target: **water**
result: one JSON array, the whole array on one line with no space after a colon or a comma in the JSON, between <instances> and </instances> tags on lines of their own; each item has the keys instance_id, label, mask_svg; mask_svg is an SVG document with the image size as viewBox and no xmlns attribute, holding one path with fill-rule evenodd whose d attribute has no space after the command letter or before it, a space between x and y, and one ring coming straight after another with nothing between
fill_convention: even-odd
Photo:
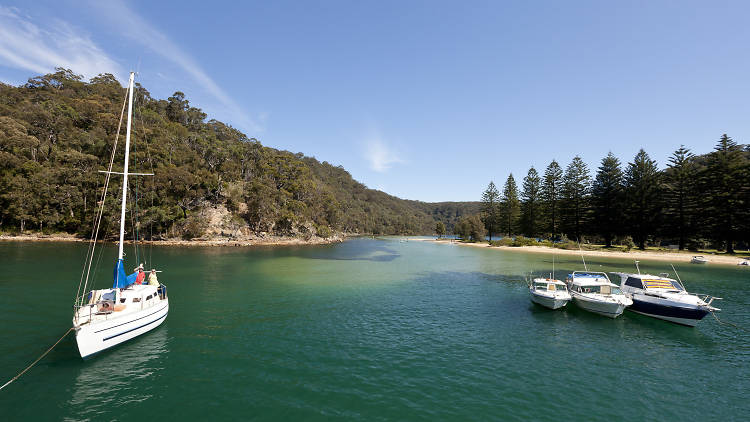
<instances>
[{"instance_id":1,"label":"water","mask_svg":"<svg viewBox=\"0 0 750 422\"><path fill-rule=\"evenodd\" d=\"M530 303L523 278L528 271L549 272L553 263L550 255L492 250L416 241L402 242L397 239L364 239L320 247L238 248L161 247L152 249L153 261L166 271L158 278L170 287L170 314L164 324L152 332L85 362L80 359L71 335L26 375L0 392L2 420L228 420L562 420L693 420L703 416L718 420L750 420L750 351L747 331L720 325L710 317L691 329L627 312L615 321L571 308L553 312ZM86 246L75 244L2 242L0 246L0 333L0 382L5 382L38 356L70 326L71 306ZM723 296L721 318L750 328L749 268L681 265L677 268L689 290ZM591 270L632 270L632 262L611 259L587 260ZM557 278L582 266L574 257L556 257ZM99 288L110 282L110 258L102 259ZM641 262L643 271L662 272L669 266L659 262Z\"/></svg>"}]
</instances>

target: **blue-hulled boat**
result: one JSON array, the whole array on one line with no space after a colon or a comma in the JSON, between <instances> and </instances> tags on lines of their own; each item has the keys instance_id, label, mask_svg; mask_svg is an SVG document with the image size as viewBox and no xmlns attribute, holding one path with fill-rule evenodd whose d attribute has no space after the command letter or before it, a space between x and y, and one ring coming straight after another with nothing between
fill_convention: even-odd
<instances>
[{"instance_id":1,"label":"blue-hulled boat","mask_svg":"<svg viewBox=\"0 0 750 422\"><path fill-rule=\"evenodd\" d=\"M622 273L612 273L621 276L620 290L632 297L633 304L628 308L634 312L686 326L694 326L710 312L720 311L721 309L711 306L713 300L722 299L706 295L688 293L682 284L677 280L669 278L667 273L657 276L646 274Z\"/></svg>"}]
</instances>

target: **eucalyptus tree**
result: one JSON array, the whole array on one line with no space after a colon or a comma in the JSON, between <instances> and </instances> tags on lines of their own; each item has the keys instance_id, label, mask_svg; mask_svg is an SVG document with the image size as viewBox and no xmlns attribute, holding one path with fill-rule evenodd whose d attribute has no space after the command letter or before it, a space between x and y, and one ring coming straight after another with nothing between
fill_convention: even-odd
<instances>
[{"instance_id":1,"label":"eucalyptus tree","mask_svg":"<svg viewBox=\"0 0 750 422\"><path fill-rule=\"evenodd\" d=\"M668 161L667 168L664 173L663 185L664 207L664 214L667 219L666 224L668 234L677 236L680 251L685 249L688 237L694 233L694 228L692 222L696 207L696 185L697 170L694 160L694 156L689 149L682 145L674 152Z\"/></svg>"},{"instance_id":2,"label":"eucalyptus tree","mask_svg":"<svg viewBox=\"0 0 750 422\"><path fill-rule=\"evenodd\" d=\"M724 243L727 252L734 253L734 242L737 238L740 224L739 218L743 205L742 194L743 187L747 189L747 182L742 176L746 162L741 147L731 138L723 133L713 152L708 155L705 177L707 189L704 210L710 222L711 232L714 238Z\"/></svg>"},{"instance_id":3,"label":"eucalyptus tree","mask_svg":"<svg viewBox=\"0 0 750 422\"><path fill-rule=\"evenodd\" d=\"M489 233L489 239L491 242L492 238L493 228L495 228L499 219L499 210L500 194L493 181L491 181L482 195L480 209L482 213L482 220Z\"/></svg>"},{"instance_id":4,"label":"eucalyptus tree","mask_svg":"<svg viewBox=\"0 0 750 422\"><path fill-rule=\"evenodd\" d=\"M622 231L623 205L623 173L621 169L619 160L610 152L602 161L592 186L591 193L592 216L593 230L604 238L606 247L611 247L613 238Z\"/></svg>"},{"instance_id":5,"label":"eucalyptus tree","mask_svg":"<svg viewBox=\"0 0 750 422\"><path fill-rule=\"evenodd\" d=\"M579 156L575 156L571 163L567 167L563 179L563 206L561 209L563 212L563 219L568 233L573 235L576 240L580 240L580 237L583 231L583 226L586 221L588 212L588 204L591 182L588 167Z\"/></svg>"},{"instance_id":6,"label":"eucalyptus tree","mask_svg":"<svg viewBox=\"0 0 750 422\"><path fill-rule=\"evenodd\" d=\"M642 148L634 158L633 162L629 163L625 173L626 204L629 228L635 242L641 250L645 250L646 237L654 231L660 209L659 199L660 191L660 174L656 164Z\"/></svg>"},{"instance_id":7,"label":"eucalyptus tree","mask_svg":"<svg viewBox=\"0 0 750 422\"><path fill-rule=\"evenodd\" d=\"M562 195L562 182L563 172L557 161L553 160L546 168L541 187L540 195L543 202L548 223L546 227L551 233L553 240L557 234L559 219L559 202Z\"/></svg>"},{"instance_id":8,"label":"eucalyptus tree","mask_svg":"<svg viewBox=\"0 0 750 422\"><path fill-rule=\"evenodd\" d=\"M522 232L529 237L535 237L539 230L539 226L538 222L540 218L541 198L540 199L541 189L541 180L535 168L531 166L523 182L523 190L521 194L521 220Z\"/></svg>"},{"instance_id":9,"label":"eucalyptus tree","mask_svg":"<svg viewBox=\"0 0 750 422\"><path fill-rule=\"evenodd\" d=\"M440 221L436 222L435 231L438 236L438 238L441 238L446 233L446 229L444 223Z\"/></svg>"},{"instance_id":10,"label":"eucalyptus tree","mask_svg":"<svg viewBox=\"0 0 750 422\"><path fill-rule=\"evenodd\" d=\"M503 227L508 236L510 236L516 232L518 224L518 220L520 212L520 204L518 196L518 188L512 173L511 173L507 179L504 188L502 202L502 213Z\"/></svg>"}]
</instances>

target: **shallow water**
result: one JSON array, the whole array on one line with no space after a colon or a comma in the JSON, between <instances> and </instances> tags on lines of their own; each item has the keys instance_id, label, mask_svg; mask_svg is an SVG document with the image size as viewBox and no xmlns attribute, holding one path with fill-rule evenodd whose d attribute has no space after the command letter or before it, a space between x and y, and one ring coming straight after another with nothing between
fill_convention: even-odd
<instances>
[{"instance_id":1,"label":"shallow water","mask_svg":"<svg viewBox=\"0 0 750 422\"><path fill-rule=\"evenodd\" d=\"M80 359L71 335L26 375L0 392L2 420L178 420L230 419L345 420L693 420L703 416L719 420L750 420L750 350L747 331L724 325L709 317L691 329L627 312L616 321L584 312L574 307L554 312L531 304L523 279L528 272L550 273L553 256L413 241L359 239L331 246L241 248L153 247L153 262L164 271L158 279L169 286L170 314L163 325L149 333L85 362ZM4 242L0 244L0 314L2 338L0 345L0 383L12 377L53 343L70 326L71 306L86 248L80 244ZM750 328L750 268L679 265L678 270L689 290L722 297L720 318ZM592 271L631 271L632 261L600 258L586 261ZM555 257L557 278L582 267L578 258ZM97 288L110 284L112 247L99 267ZM654 273L671 271L663 262L641 262L641 270Z\"/></svg>"}]
</instances>

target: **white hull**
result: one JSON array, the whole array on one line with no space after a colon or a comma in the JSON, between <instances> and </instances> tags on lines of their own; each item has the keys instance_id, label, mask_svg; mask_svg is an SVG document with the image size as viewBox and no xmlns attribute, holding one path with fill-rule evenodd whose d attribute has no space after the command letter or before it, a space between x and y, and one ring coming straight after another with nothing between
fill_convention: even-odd
<instances>
[{"instance_id":1,"label":"white hull","mask_svg":"<svg viewBox=\"0 0 750 422\"><path fill-rule=\"evenodd\" d=\"M657 315L635 310L629 309L633 312L651 317L668 321L686 326L695 327L700 320L698 319L694 319L671 317L661 315Z\"/></svg>"},{"instance_id":2,"label":"white hull","mask_svg":"<svg viewBox=\"0 0 750 422\"><path fill-rule=\"evenodd\" d=\"M553 310L561 308L567 305L570 299L558 299L550 297L539 295L532 292L531 297L532 302Z\"/></svg>"},{"instance_id":3,"label":"white hull","mask_svg":"<svg viewBox=\"0 0 750 422\"><path fill-rule=\"evenodd\" d=\"M574 293L573 298L578 306L587 311L612 318L616 318L617 316L621 315L626 307L626 305L616 302L590 299Z\"/></svg>"},{"instance_id":4,"label":"white hull","mask_svg":"<svg viewBox=\"0 0 750 422\"><path fill-rule=\"evenodd\" d=\"M135 312L130 312L114 318L85 324L76 328L76 340L81 357L85 359L95 354L143 334L157 327L166 319L169 309L168 298L152 306Z\"/></svg>"}]
</instances>

